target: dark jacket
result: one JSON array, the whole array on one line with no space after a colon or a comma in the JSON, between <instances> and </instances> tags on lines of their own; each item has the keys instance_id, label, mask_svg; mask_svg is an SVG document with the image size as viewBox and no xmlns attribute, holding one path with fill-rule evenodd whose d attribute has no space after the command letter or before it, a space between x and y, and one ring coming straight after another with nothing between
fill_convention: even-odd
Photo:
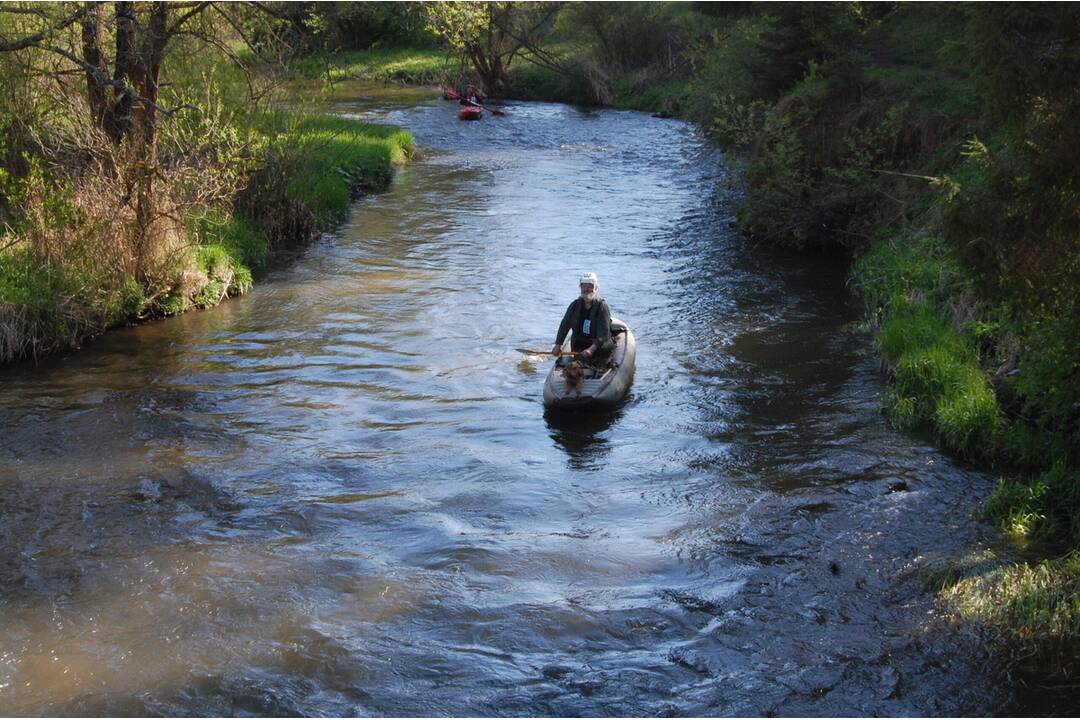
<instances>
[{"instance_id":1,"label":"dark jacket","mask_svg":"<svg viewBox=\"0 0 1080 720\"><path fill-rule=\"evenodd\" d=\"M580 352L592 346L595 354L603 354L610 353L614 346L611 334L611 326L610 311L604 298L598 297L592 303L588 316L591 321L592 334L592 343L586 338L573 337L571 347L576 352ZM556 344L561 346L565 340L568 333L579 325L584 311L584 302L579 296L568 307L560 325L556 340Z\"/></svg>"}]
</instances>

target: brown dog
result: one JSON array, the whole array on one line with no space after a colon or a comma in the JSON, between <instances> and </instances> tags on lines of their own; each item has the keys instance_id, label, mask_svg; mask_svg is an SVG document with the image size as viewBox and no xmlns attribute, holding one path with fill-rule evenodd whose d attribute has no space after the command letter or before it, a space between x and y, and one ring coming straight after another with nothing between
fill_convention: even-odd
<instances>
[{"instance_id":1,"label":"brown dog","mask_svg":"<svg viewBox=\"0 0 1080 720\"><path fill-rule=\"evenodd\" d=\"M564 377L565 389L568 394L572 390L576 390L576 393L580 395L582 391L586 373L585 365L579 361L573 360L564 367Z\"/></svg>"}]
</instances>

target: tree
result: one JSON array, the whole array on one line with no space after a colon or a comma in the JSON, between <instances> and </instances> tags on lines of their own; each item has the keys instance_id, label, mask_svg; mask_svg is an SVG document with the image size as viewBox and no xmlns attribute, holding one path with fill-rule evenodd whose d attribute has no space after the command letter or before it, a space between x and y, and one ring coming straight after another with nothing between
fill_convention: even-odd
<instances>
[{"instance_id":1,"label":"tree","mask_svg":"<svg viewBox=\"0 0 1080 720\"><path fill-rule=\"evenodd\" d=\"M466 62L470 63L478 74L487 93L498 93L508 80L507 71L515 57L538 46L538 37L550 28L561 3L471 2L432 2L427 7L429 26L434 33L446 39L452 49Z\"/></svg>"},{"instance_id":2,"label":"tree","mask_svg":"<svg viewBox=\"0 0 1080 720\"><path fill-rule=\"evenodd\" d=\"M155 191L163 172L158 166L158 143L160 122L185 107L166 108L161 105L161 67L182 38L189 45L209 44L234 57L231 47L237 36L246 40L244 17L277 12L258 4L229 5L206 2L117 2L0 3L0 52L9 70L18 69L20 74L52 88L65 104L67 124L89 140L77 151L95 156L101 171L112 176L120 187L119 204L134 208L135 231L131 254L134 278L147 285L157 239L171 232L158 224L163 220L175 224L167 202ZM39 134L42 116L35 117L38 127L31 127L32 121L13 116L8 123L21 123L26 135ZM44 148L40 141L29 145L40 153Z\"/></svg>"}]
</instances>

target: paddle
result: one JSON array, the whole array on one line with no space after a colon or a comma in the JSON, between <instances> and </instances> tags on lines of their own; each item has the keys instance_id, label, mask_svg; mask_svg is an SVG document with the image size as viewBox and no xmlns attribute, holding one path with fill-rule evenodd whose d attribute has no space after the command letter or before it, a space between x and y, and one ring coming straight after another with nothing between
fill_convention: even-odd
<instances>
[{"instance_id":1,"label":"paddle","mask_svg":"<svg viewBox=\"0 0 1080 720\"><path fill-rule=\"evenodd\" d=\"M525 354L546 355L553 355L549 350L536 350L524 348L516 348L517 351ZM558 356L568 355L572 356L578 354L571 351L565 351L559 350Z\"/></svg>"},{"instance_id":2,"label":"paddle","mask_svg":"<svg viewBox=\"0 0 1080 720\"><path fill-rule=\"evenodd\" d=\"M475 101L467 100L468 103L477 107L480 107L481 109L490 111L493 115L498 116L504 116L507 114L505 112L497 109L491 108L486 107Z\"/></svg>"}]
</instances>

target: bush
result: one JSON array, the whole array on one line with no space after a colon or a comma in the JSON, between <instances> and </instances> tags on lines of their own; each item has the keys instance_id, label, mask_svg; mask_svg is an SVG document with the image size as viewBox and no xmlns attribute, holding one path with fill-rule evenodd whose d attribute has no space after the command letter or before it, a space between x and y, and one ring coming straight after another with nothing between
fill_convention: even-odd
<instances>
[{"instance_id":1,"label":"bush","mask_svg":"<svg viewBox=\"0 0 1080 720\"><path fill-rule=\"evenodd\" d=\"M133 278L127 278L123 282L117 294L117 300L110 318L110 325L116 325L135 322L140 319L147 304L144 288Z\"/></svg>"},{"instance_id":2,"label":"bush","mask_svg":"<svg viewBox=\"0 0 1080 720\"><path fill-rule=\"evenodd\" d=\"M67 309L70 286L62 271L34 252L23 249L0 251L0 363L23 357L35 357L55 350L73 346L78 342L78 317L68 317Z\"/></svg>"},{"instance_id":3,"label":"bush","mask_svg":"<svg viewBox=\"0 0 1080 720\"><path fill-rule=\"evenodd\" d=\"M1072 463L1080 463L1080 307L1080 298L1072 298L1071 305L1055 317L1044 317L1027 324L1026 347L1019 364L1019 373L1014 382L1014 387L1023 399L1025 413L1045 435L1056 438L1055 445L1063 445L1069 449L1058 453L1057 457L1068 457Z\"/></svg>"}]
</instances>

